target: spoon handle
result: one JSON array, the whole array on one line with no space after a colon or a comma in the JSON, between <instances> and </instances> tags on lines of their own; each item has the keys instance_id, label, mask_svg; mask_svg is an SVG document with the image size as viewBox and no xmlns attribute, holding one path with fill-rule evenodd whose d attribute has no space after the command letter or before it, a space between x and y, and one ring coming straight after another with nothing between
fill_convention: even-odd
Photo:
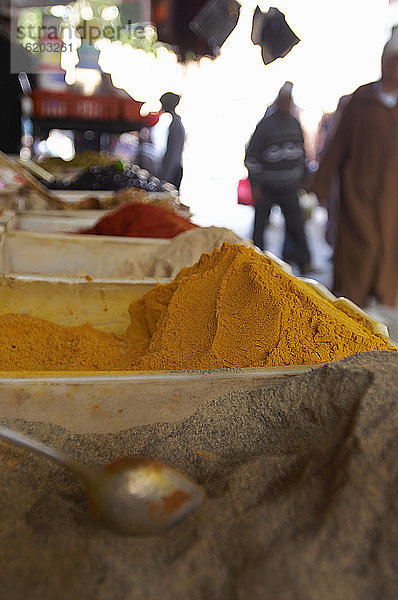
<instances>
[{"instance_id":1,"label":"spoon handle","mask_svg":"<svg viewBox=\"0 0 398 600\"><path fill-rule=\"evenodd\" d=\"M10 429L0 426L0 439L7 441L17 446L29 449L36 454L44 456L57 463L63 466L68 466L69 462L67 458L57 451L39 442Z\"/></svg>"}]
</instances>

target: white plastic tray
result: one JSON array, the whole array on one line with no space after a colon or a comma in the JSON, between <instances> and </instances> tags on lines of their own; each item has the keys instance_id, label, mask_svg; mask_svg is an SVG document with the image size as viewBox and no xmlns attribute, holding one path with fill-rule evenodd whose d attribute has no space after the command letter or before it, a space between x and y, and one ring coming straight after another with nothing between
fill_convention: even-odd
<instances>
[{"instance_id":1,"label":"white plastic tray","mask_svg":"<svg viewBox=\"0 0 398 600\"><path fill-rule=\"evenodd\" d=\"M207 400L215 399L227 393L262 388L285 378L311 371L312 366L299 367L218 371L195 371L176 373L137 373L132 375L68 376L0 377L0 418L10 417L60 425L73 432L82 433L115 432L141 425L163 422L177 422L193 414L200 404Z\"/></svg>"},{"instance_id":2,"label":"white plastic tray","mask_svg":"<svg viewBox=\"0 0 398 600\"><path fill-rule=\"evenodd\" d=\"M16 230L43 233L76 233L82 229L87 229L91 227L109 211L104 210L70 210L66 211L44 210L37 210L23 211L17 214L12 223L12 228Z\"/></svg>"},{"instance_id":3,"label":"white plastic tray","mask_svg":"<svg viewBox=\"0 0 398 600\"><path fill-rule=\"evenodd\" d=\"M162 372L140 373L58 373L54 374L18 373L0 373L0 417L12 417L62 425L71 431L84 433L97 432L114 432L130 427L154 422L177 421L191 415L202 401L230 392L258 388L286 377L309 371L311 366L287 368L192 371L168 373ZM101 281L89 282L83 278L66 279L53 277L3 276L0 280L0 300L1 312L25 313L66 325L77 325L88 321L100 330L121 333L125 331L130 321L128 307L131 301L139 298L155 285L156 281Z\"/></svg>"},{"instance_id":4,"label":"white plastic tray","mask_svg":"<svg viewBox=\"0 0 398 600\"><path fill-rule=\"evenodd\" d=\"M47 233L37 233L11 230L2 232L0 247L0 267L2 272L8 274L68 275L88 275L93 278L102 278L111 276L115 269L127 259L133 259L140 250L149 246L161 250L163 246L168 244L170 240L150 238L135 238L107 236Z\"/></svg>"},{"instance_id":5,"label":"white plastic tray","mask_svg":"<svg viewBox=\"0 0 398 600\"><path fill-rule=\"evenodd\" d=\"M13 417L61 425L71 431L83 433L98 432L115 432L135 426L157 422L175 422L191 415L204 400L213 399L230 392L261 388L289 377L307 372L318 367L306 366L201 371L134 373L56 373L50 374L28 373L0 373L0 418ZM129 323L128 307L131 301L139 298L157 282L146 280L133 282L121 281L102 281L88 282L85 278L66 279L53 277L3 276L0 280L0 312L26 313L66 325L77 325L88 321L101 330L122 333ZM336 299L319 284L310 282L320 294L354 312L360 310L343 299ZM375 330L386 335L386 327L364 315Z\"/></svg>"}]
</instances>

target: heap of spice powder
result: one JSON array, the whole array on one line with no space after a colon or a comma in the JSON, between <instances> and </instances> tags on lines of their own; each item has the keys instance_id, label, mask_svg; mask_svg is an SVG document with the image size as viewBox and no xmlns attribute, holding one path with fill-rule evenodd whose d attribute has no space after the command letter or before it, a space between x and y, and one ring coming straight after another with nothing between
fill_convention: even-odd
<instances>
[{"instance_id":1,"label":"heap of spice powder","mask_svg":"<svg viewBox=\"0 0 398 600\"><path fill-rule=\"evenodd\" d=\"M7 371L120 371L131 370L137 362L137 357L132 346L116 335L102 332L87 324L72 327L59 325L45 320L27 315L5 314L0 317L0 370Z\"/></svg>"},{"instance_id":2,"label":"heap of spice powder","mask_svg":"<svg viewBox=\"0 0 398 600\"><path fill-rule=\"evenodd\" d=\"M80 233L102 235L126 236L131 237L172 238L181 233L197 227L188 219L178 214L173 210L167 207L154 205L147 203L128 203L122 205L118 208L104 216L92 227L88 229L81 230Z\"/></svg>"},{"instance_id":3,"label":"heap of spice powder","mask_svg":"<svg viewBox=\"0 0 398 600\"><path fill-rule=\"evenodd\" d=\"M320 364L340 359L361 351L395 350L389 340L373 331L366 319L355 319L319 295L313 288L283 271L275 262L251 248L225 243L221 249L203 255L195 265L183 268L171 283L158 285L129 307L131 322L124 336L100 332L89 325L66 327L24 315L0 315L0 371L113 370L169 370L238 367L257 367Z\"/></svg>"},{"instance_id":4,"label":"heap of spice powder","mask_svg":"<svg viewBox=\"0 0 398 600\"><path fill-rule=\"evenodd\" d=\"M131 324L126 334L142 356L136 367L145 370L277 366L319 364L340 359L361 351L392 349L387 339L374 333L366 319L357 321L322 297L309 285L288 274L269 258L251 248L225 243L221 249L202 256L195 265L183 269L170 284L159 284L141 299L130 306Z\"/></svg>"}]
</instances>

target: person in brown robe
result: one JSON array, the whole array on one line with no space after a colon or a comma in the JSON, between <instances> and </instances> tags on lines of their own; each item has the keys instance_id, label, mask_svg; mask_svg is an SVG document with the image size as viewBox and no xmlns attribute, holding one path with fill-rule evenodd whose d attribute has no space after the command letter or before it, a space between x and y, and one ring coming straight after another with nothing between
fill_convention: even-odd
<instances>
[{"instance_id":1,"label":"person in brown robe","mask_svg":"<svg viewBox=\"0 0 398 600\"><path fill-rule=\"evenodd\" d=\"M334 259L334 292L347 297L362 307L372 295L379 303L390 306L397 306L398 278L398 44L394 35L384 49L382 60L382 77L379 81L362 86L355 91L344 111L334 135L325 151L311 188L321 201L329 197L331 185L337 174L341 177L340 201Z\"/></svg>"}]
</instances>

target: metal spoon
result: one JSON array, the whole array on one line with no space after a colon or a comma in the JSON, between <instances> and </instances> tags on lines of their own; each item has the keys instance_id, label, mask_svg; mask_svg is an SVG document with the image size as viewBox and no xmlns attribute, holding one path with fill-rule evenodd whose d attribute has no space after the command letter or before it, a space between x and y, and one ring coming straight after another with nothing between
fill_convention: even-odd
<instances>
[{"instance_id":1,"label":"metal spoon","mask_svg":"<svg viewBox=\"0 0 398 600\"><path fill-rule=\"evenodd\" d=\"M0 426L0 439L8 441L15 445L30 449L34 453L44 456L66 468L76 476L85 487L89 506L94 517L106 527L120 534L129 535L156 535L178 523L200 505L204 497L202 489L185 475L176 469L165 464L145 457L136 456L120 458L115 462L103 467L93 468L68 458L57 451L19 433Z\"/></svg>"}]
</instances>

